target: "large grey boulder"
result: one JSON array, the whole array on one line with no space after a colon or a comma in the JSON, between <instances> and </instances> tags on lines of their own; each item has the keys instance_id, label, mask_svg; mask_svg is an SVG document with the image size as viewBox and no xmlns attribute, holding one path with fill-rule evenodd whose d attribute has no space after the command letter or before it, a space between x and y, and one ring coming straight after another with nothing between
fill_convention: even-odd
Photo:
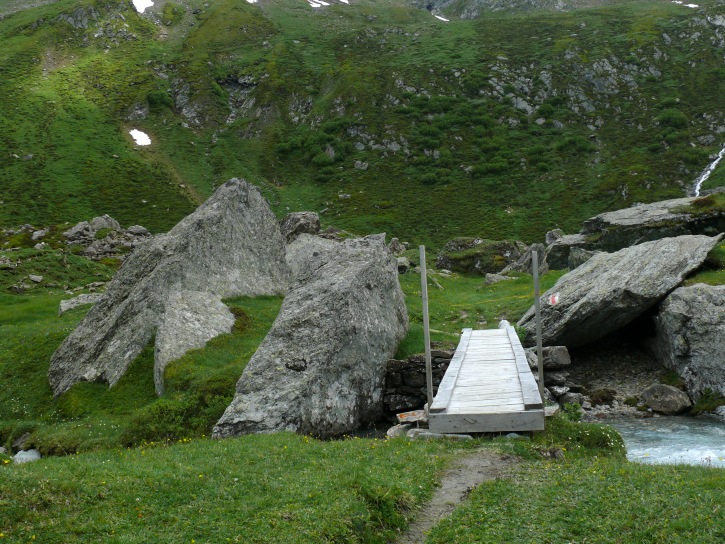
<instances>
[{"instance_id":1,"label":"large grey boulder","mask_svg":"<svg viewBox=\"0 0 725 544\"><path fill-rule=\"evenodd\" d=\"M683 378L687 391L694 399L698 399L706 388L725 396L725 286L713 286L701 284L675 289L661 304L659 313L655 320L657 334L655 352L659 361L665 366L675 371Z\"/></svg>"},{"instance_id":2,"label":"large grey boulder","mask_svg":"<svg viewBox=\"0 0 725 544\"><path fill-rule=\"evenodd\" d=\"M126 261L109 285L102 299L96 303L83 320L52 356L49 372L49 380L55 396L61 394L79 381L116 383L139 353L150 342L164 318L168 303L173 294L183 291L197 291L218 297L253 296L285 293L290 275L284 256L285 246L276 218L258 189L242 180L232 179L223 185L193 213L177 224L168 234L160 235L141 244ZM197 326L195 320L177 320L180 328L175 336L182 337ZM156 347L157 362L164 360L165 344Z\"/></svg>"},{"instance_id":3,"label":"large grey boulder","mask_svg":"<svg viewBox=\"0 0 725 544\"><path fill-rule=\"evenodd\" d=\"M231 332L235 322L235 317L226 305L221 300L220 294L185 290L172 293L167 302L156 334L155 349L154 383L158 394L164 394L164 371L168 363L180 357L190 350L203 347L207 341L221 334Z\"/></svg>"},{"instance_id":4,"label":"large grey boulder","mask_svg":"<svg viewBox=\"0 0 725 544\"><path fill-rule=\"evenodd\" d=\"M542 342L548 345L565 345L570 348L580 346L601 338L625 325L661 300L681 283L685 276L699 267L709 252L723 236L714 237L689 235L649 242L627 248L611 254L603 253L597 254L578 268L561 277L554 286L541 296ZM535 325L533 305L517 324L526 330L525 345L533 345L535 341Z\"/></svg>"},{"instance_id":5,"label":"large grey boulder","mask_svg":"<svg viewBox=\"0 0 725 544\"><path fill-rule=\"evenodd\" d=\"M237 385L236 395L214 429L214 437L286 430L323 437L335 436L349 432L376 418L381 413L386 365L406 332L408 321L404 300L398 281L396 261L384 243L384 234L340 242L303 235L295 241L294 252L287 257L297 259L297 277L286 297L274 325L246 367Z\"/></svg>"},{"instance_id":6,"label":"large grey boulder","mask_svg":"<svg viewBox=\"0 0 725 544\"><path fill-rule=\"evenodd\" d=\"M642 402L648 406L654 411L669 415L675 415L681 413L690 408L692 404L687 394L680 390L672 386L663 384L653 384L645 389L640 395Z\"/></svg>"}]
</instances>

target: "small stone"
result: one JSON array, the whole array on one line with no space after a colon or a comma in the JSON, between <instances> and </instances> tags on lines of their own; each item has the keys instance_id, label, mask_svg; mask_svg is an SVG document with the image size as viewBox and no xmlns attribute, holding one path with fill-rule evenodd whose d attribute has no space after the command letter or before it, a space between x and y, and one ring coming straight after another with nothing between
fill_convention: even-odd
<instances>
[{"instance_id":1,"label":"small stone","mask_svg":"<svg viewBox=\"0 0 725 544\"><path fill-rule=\"evenodd\" d=\"M42 239L49 232L48 229L41 229L43 230L39 230L32 233L31 238L34 242L35 241Z\"/></svg>"},{"instance_id":2,"label":"small stone","mask_svg":"<svg viewBox=\"0 0 725 544\"><path fill-rule=\"evenodd\" d=\"M127 232L135 236L150 236L150 232L144 227L139 225L135 225L128 227Z\"/></svg>"},{"instance_id":3,"label":"small stone","mask_svg":"<svg viewBox=\"0 0 725 544\"><path fill-rule=\"evenodd\" d=\"M30 450L18 452L13 458L14 462L18 464L36 461L42 458L37 449L30 449Z\"/></svg>"},{"instance_id":4,"label":"small stone","mask_svg":"<svg viewBox=\"0 0 725 544\"><path fill-rule=\"evenodd\" d=\"M577 393L568 392L558 398L560 405L571 404L576 404L583 405L584 401L584 397L581 393Z\"/></svg>"},{"instance_id":5,"label":"small stone","mask_svg":"<svg viewBox=\"0 0 725 544\"><path fill-rule=\"evenodd\" d=\"M393 438L401 437L406 436L406 433L412 428L412 424L408 423L398 424L388 429L386 433L388 437Z\"/></svg>"},{"instance_id":6,"label":"small stone","mask_svg":"<svg viewBox=\"0 0 725 544\"><path fill-rule=\"evenodd\" d=\"M43 280L43 276L37 275L29 275L28 278L33 282L37 284L41 283Z\"/></svg>"},{"instance_id":7,"label":"small stone","mask_svg":"<svg viewBox=\"0 0 725 544\"><path fill-rule=\"evenodd\" d=\"M554 397L558 398L565 394L569 392L569 388L565 386L554 385L550 387L548 387L548 388Z\"/></svg>"},{"instance_id":8,"label":"small stone","mask_svg":"<svg viewBox=\"0 0 725 544\"><path fill-rule=\"evenodd\" d=\"M653 384L640 393L642 401L653 410L668 415L674 415L682 412L690 408L692 404L687 394L675 387L663 384Z\"/></svg>"},{"instance_id":9,"label":"small stone","mask_svg":"<svg viewBox=\"0 0 725 544\"><path fill-rule=\"evenodd\" d=\"M492 273L487 273L485 276L485 285L491 285L502 281L509 280L513 280L513 277L505 276L500 274Z\"/></svg>"},{"instance_id":10,"label":"small stone","mask_svg":"<svg viewBox=\"0 0 725 544\"><path fill-rule=\"evenodd\" d=\"M547 386L553 385L554 386L562 386L566 384L568 373L552 372L544 374L544 384Z\"/></svg>"},{"instance_id":11,"label":"small stone","mask_svg":"<svg viewBox=\"0 0 725 544\"><path fill-rule=\"evenodd\" d=\"M406 435L413 440L428 440L443 439L455 441L465 441L474 439L471 435L461 434L450 434L434 433L424 429L410 429Z\"/></svg>"}]
</instances>

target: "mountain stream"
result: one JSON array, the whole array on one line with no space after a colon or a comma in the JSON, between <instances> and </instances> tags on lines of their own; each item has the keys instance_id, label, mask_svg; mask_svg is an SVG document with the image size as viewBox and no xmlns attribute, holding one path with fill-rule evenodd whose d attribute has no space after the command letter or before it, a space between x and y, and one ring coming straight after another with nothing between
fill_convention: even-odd
<instances>
[{"instance_id":1,"label":"mountain stream","mask_svg":"<svg viewBox=\"0 0 725 544\"><path fill-rule=\"evenodd\" d=\"M700 190L703 183L708 179L719 163L725 155L725 146L718 154L716 159L706 167L706 168L696 179L693 186L693 190L694 196L700 196Z\"/></svg>"},{"instance_id":2,"label":"mountain stream","mask_svg":"<svg viewBox=\"0 0 725 544\"><path fill-rule=\"evenodd\" d=\"M627 450L627 457L630 461L651 464L687 464L725 468L725 422L709 417L668 416L662 417L621 419L608 421L623 437Z\"/></svg>"}]
</instances>

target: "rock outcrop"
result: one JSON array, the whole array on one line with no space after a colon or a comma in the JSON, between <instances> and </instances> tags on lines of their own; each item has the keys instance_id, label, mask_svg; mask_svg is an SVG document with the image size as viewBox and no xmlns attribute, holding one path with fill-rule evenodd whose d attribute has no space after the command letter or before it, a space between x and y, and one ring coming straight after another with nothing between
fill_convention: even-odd
<instances>
[{"instance_id":1,"label":"rock outcrop","mask_svg":"<svg viewBox=\"0 0 725 544\"><path fill-rule=\"evenodd\" d=\"M117 221L108 215L94 217L91 221L82 221L63 233L68 246L84 246L82 254L90 259L97 260L107 257L111 257L123 260L126 252L133 249L148 239L151 235L147 229L138 225L131 226L127 229L123 229Z\"/></svg>"},{"instance_id":2,"label":"rock outcrop","mask_svg":"<svg viewBox=\"0 0 725 544\"><path fill-rule=\"evenodd\" d=\"M725 396L725 286L709 286L702 283L674 290L661 305L659 314L655 319L657 334L655 351L658 359L664 366L673 370L683 378L687 391L694 399L698 399L705 390L709 389Z\"/></svg>"},{"instance_id":3,"label":"rock outcrop","mask_svg":"<svg viewBox=\"0 0 725 544\"><path fill-rule=\"evenodd\" d=\"M289 214L280 222L280 229L283 236L289 244L302 233L314 235L318 234L320 230L320 223L319 216L313 212L294 212Z\"/></svg>"},{"instance_id":4,"label":"rock outcrop","mask_svg":"<svg viewBox=\"0 0 725 544\"><path fill-rule=\"evenodd\" d=\"M285 430L325 437L344 434L375 418L381 413L386 365L406 332L408 323L403 297L398 281L396 261L385 245L383 235L339 242L301 235L288 255L297 273L296 279L286 297L274 325L246 367L237 385L236 396L214 428L214 437Z\"/></svg>"},{"instance_id":5,"label":"rock outcrop","mask_svg":"<svg viewBox=\"0 0 725 544\"><path fill-rule=\"evenodd\" d=\"M601 338L625 325L656 304L680 284L686 275L698 268L705 259L709 251L721 240L722 236L714 237L689 235L648 242L612 253L598 253L578 268L561 277L557 283L541 297L542 341L548 345L565 345L570 348L580 346ZM535 341L535 326L533 306L517 324L526 330L525 344L532 345Z\"/></svg>"},{"instance_id":6,"label":"rock outcrop","mask_svg":"<svg viewBox=\"0 0 725 544\"><path fill-rule=\"evenodd\" d=\"M546 261L546 250L543 245L537 243L528 247L519 259L515 262L505 267L501 272L503 274L514 271L515 272L522 272L530 274L533 274L533 252L537 251L537 261L539 274L544 274L548 272L548 265Z\"/></svg>"},{"instance_id":7,"label":"rock outcrop","mask_svg":"<svg viewBox=\"0 0 725 544\"><path fill-rule=\"evenodd\" d=\"M457 272L484 275L488 273L500 273L506 266L516 263L526 250L526 246L521 242L488 240L480 238L457 238L448 242L437 256L436 265L437 269L445 269Z\"/></svg>"},{"instance_id":8,"label":"rock outcrop","mask_svg":"<svg viewBox=\"0 0 725 544\"><path fill-rule=\"evenodd\" d=\"M715 203L716 195L681 198L645 204L639 204L628 208L602 213L585 221L579 233L565 236L547 236L547 261L551 269L562 269L581 262L576 256L570 262L570 252L576 249L590 251L595 250L611 252L649 241L678 236L703 234L712 236L725 230L725 215Z\"/></svg>"},{"instance_id":9,"label":"rock outcrop","mask_svg":"<svg viewBox=\"0 0 725 544\"><path fill-rule=\"evenodd\" d=\"M561 270L569 267L569 257L573 248L579 248L586 251L592 247L592 243L583 234L574 234L570 235L564 235L554 239L552 243L546 247L546 260L551 270Z\"/></svg>"},{"instance_id":10,"label":"rock outcrop","mask_svg":"<svg viewBox=\"0 0 725 544\"><path fill-rule=\"evenodd\" d=\"M653 240L690 234L701 234L712 235L725 230L725 213L715 210L711 211L709 204L714 201L714 196L681 198L639 205L614 211L603 213L585 221L580 232L584 236L595 238L595 249L611 251Z\"/></svg>"},{"instance_id":11,"label":"rock outcrop","mask_svg":"<svg viewBox=\"0 0 725 544\"><path fill-rule=\"evenodd\" d=\"M206 292L208 304L223 297L282 294L289 284L289 269L284 258L285 246L276 218L258 189L242 180L232 179L223 185L193 213L181 221L167 234L158 236L141 245L127 260L109 285L105 294L52 356L48 378L55 395L61 394L80 381L116 383L139 353L151 340L162 323L177 322L180 329L175 332L175 337L192 336L199 323L196 319L182 320L165 315L169 301L174 294L186 291ZM165 345L157 345L156 354L157 362L169 360Z\"/></svg>"}]
</instances>

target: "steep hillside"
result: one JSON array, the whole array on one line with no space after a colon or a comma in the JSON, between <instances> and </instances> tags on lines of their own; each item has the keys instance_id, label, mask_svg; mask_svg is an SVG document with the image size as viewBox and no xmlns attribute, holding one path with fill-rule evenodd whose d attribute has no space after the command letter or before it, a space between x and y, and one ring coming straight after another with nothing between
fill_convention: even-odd
<instances>
[{"instance_id":1,"label":"steep hillside","mask_svg":"<svg viewBox=\"0 0 725 544\"><path fill-rule=\"evenodd\" d=\"M581 220L602 211L684 194L722 147L725 130L724 96L725 3L708 0L695 9L667 1L623 2L568 11L486 11L484 17L462 20L455 17L469 2L442 7L449 23L401 1L365 1L314 7L301 0L247 2L243 0L160 2L140 15L127 0L64 0L13 14L0 21L0 89L6 105L0 113L0 147L2 151L0 225L62 223L108 213L125 225L138 222L156 231L166 230L225 179L240 174L261 186L279 214L306 208L322 212L323 222L358 232L384 231L402 238L437 245L457 234L535 240L553 226L576 231ZM153 144L139 148L127 134L132 127L147 132ZM725 184L722 170L716 170L704 188Z\"/></svg>"}]
</instances>

